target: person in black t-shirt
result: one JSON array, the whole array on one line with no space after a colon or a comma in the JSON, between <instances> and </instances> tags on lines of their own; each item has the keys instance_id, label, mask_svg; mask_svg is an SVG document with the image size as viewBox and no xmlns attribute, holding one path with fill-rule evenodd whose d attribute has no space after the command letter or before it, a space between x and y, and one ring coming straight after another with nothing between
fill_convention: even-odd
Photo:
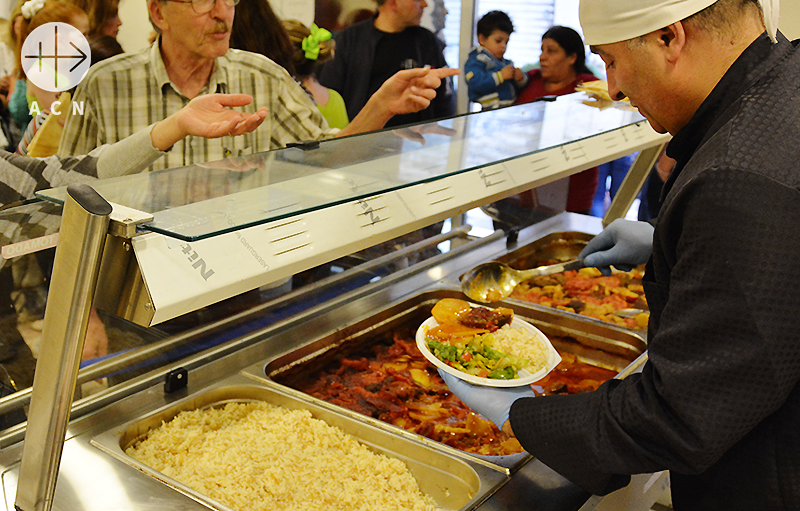
<instances>
[{"instance_id":1,"label":"person in black t-shirt","mask_svg":"<svg viewBox=\"0 0 800 511\"><path fill-rule=\"evenodd\" d=\"M325 65L318 76L322 85L335 90L343 96L350 119L356 115L385 80L400 70L430 66L434 68L446 67L442 49L433 33L419 25L423 11L427 4L425 0L376 0L379 6L377 16L346 29L336 37L336 53L334 59ZM430 106L422 111L412 114L396 116L385 126L396 126L454 116L455 106L452 82L448 79L443 82Z\"/></svg>"}]
</instances>

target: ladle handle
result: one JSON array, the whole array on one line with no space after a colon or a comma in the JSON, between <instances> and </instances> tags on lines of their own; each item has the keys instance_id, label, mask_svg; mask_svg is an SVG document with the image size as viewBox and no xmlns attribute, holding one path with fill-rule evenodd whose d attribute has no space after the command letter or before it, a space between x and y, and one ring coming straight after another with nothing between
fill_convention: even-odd
<instances>
[{"instance_id":1,"label":"ladle handle","mask_svg":"<svg viewBox=\"0 0 800 511\"><path fill-rule=\"evenodd\" d=\"M561 272L571 270L577 270L586 266L585 265L582 259L577 259L570 261L544 266L518 272L518 277L520 281L528 280L537 277Z\"/></svg>"}]
</instances>

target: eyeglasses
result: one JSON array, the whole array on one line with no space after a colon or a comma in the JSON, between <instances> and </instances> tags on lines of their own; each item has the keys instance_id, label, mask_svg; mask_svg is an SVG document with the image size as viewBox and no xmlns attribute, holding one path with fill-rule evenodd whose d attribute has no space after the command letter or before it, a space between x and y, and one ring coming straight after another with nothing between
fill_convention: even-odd
<instances>
[{"instance_id":1,"label":"eyeglasses","mask_svg":"<svg viewBox=\"0 0 800 511\"><path fill-rule=\"evenodd\" d=\"M164 0L167 1L171 1L176 3L191 4L193 10L198 14L204 14L209 12L213 9L217 2L217 0ZM238 4L240 0L221 0L225 6L232 7Z\"/></svg>"}]
</instances>

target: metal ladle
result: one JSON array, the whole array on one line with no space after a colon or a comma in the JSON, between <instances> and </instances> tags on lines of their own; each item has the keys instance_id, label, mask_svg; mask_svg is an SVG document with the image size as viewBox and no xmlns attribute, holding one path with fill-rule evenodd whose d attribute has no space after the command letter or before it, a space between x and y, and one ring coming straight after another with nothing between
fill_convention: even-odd
<instances>
[{"instance_id":1,"label":"metal ladle","mask_svg":"<svg viewBox=\"0 0 800 511\"><path fill-rule=\"evenodd\" d=\"M466 296L472 300L483 303L498 302L508 297L520 282L536 277L571 270L577 270L585 266L582 260L574 260L566 262L519 271L499 262L491 262L480 264L463 275L461 279L462 291Z\"/></svg>"}]
</instances>

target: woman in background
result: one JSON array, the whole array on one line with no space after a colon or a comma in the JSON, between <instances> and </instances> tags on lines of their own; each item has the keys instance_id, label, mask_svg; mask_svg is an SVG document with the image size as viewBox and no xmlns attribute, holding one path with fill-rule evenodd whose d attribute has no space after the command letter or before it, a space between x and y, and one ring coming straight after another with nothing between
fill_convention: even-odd
<instances>
[{"instance_id":1,"label":"woman in background","mask_svg":"<svg viewBox=\"0 0 800 511\"><path fill-rule=\"evenodd\" d=\"M20 77L24 78L25 74L22 65L21 54L22 46L29 35L37 28L48 23L55 22L67 23L86 36L89 29L89 19L85 12L80 8L73 4L57 0L28 0L22 7L23 20L22 25L22 36L16 53L18 70ZM38 103L36 110L40 112L48 108L58 97L59 93L41 89L28 80L27 85L28 103L33 107L32 99Z\"/></svg>"},{"instance_id":2,"label":"woman in background","mask_svg":"<svg viewBox=\"0 0 800 511\"><path fill-rule=\"evenodd\" d=\"M294 20L285 20L283 24L293 45L292 61L295 71L294 76L311 96L331 127L342 129L350 123L342 96L337 91L321 86L316 77L316 71L320 65L333 57L335 45L330 32L313 24L310 29L298 21Z\"/></svg>"},{"instance_id":3,"label":"woman in background","mask_svg":"<svg viewBox=\"0 0 800 511\"><path fill-rule=\"evenodd\" d=\"M81 8L88 16L89 25L88 36L109 36L116 39L122 23L119 17L119 0L70 0L70 2Z\"/></svg>"},{"instance_id":4,"label":"woman in background","mask_svg":"<svg viewBox=\"0 0 800 511\"><path fill-rule=\"evenodd\" d=\"M85 35L89 32L89 19L85 12L74 4L55 0L44 1L38 0L30 0L23 6L22 43L37 28L47 23L58 22L69 24ZM16 150L17 154L26 155L28 146L36 133L50 114L50 107L59 97L60 93L43 90L28 80L26 86L28 93L36 103L36 109L39 113L30 120L23 133ZM17 54L20 75L25 75L21 63L21 45ZM34 104L29 97L29 103L33 109Z\"/></svg>"},{"instance_id":5,"label":"woman in background","mask_svg":"<svg viewBox=\"0 0 800 511\"><path fill-rule=\"evenodd\" d=\"M258 53L265 56L287 70L290 74L294 75L294 68L292 62L292 56L294 48L280 20L275 14L267 0L241 0L237 5L230 40L230 48Z\"/></svg>"},{"instance_id":6,"label":"woman in background","mask_svg":"<svg viewBox=\"0 0 800 511\"><path fill-rule=\"evenodd\" d=\"M528 72L528 84L519 94L516 104L528 103L544 96L558 96L575 92L577 84L598 80L585 65L585 45L580 35L572 28L561 26L553 26L545 32L542 38L542 52L540 58L540 68ZM590 214L598 184L599 169L594 167L570 176L566 211L586 214ZM523 204L525 198L522 193Z\"/></svg>"},{"instance_id":7,"label":"woman in background","mask_svg":"<svg viewBox=\"0 0 800 511\"><path fill-rule=\"evenodd\" d=\"M585 65L585 45L580 35L574 30L568 27L560 26L553 26L545 32L542 38L540 61L540 68L528 71L528 86L522 91L517 100L517 104L529 103L543 96L556 96L573 93L578 84L598 80Z\"/></svg>"}]
</instances>

